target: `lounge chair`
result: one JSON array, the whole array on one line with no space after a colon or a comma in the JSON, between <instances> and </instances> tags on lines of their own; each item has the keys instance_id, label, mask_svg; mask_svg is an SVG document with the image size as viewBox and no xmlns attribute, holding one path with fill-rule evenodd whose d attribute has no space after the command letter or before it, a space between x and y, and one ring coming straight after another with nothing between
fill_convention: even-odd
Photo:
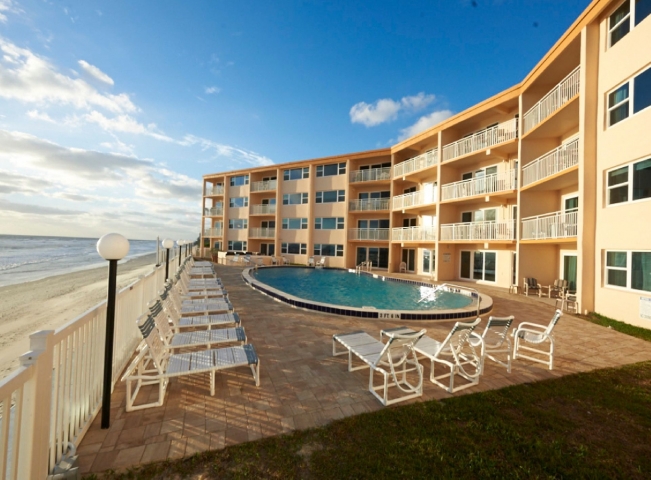
<instances>
[{"instance_id":1,"label":"lounge chair","mask_svg":"<svg viewBox=\"0 0 651 480\"><path fill-rule=\"evenodd\" d=\"M172 329L176 332L187 329L211 329L214 327L240 326L241 322L239 315L235 312L224 313L220 314L180 317L175 310L171 310L165 307L165 304L159 300L149 305L150 313L155 316L161 315L161 317L167 319L171 324Z\"/></svg>"},{"instance_id":2,"label":"lounge chair","mask_svg":"<svg viewBox=\"0 0 651 480\"><path fill-rule=\"evenodd\" d=\"M507 368L507 372L511 373L512 348L510 339L508 335L508 331L514 319L514 316L504 317L495 317L491 316L481 336L481 342L476 332L473 332L469 340L472 346L481 347L482 366L481 370L484 371L485 357ZM492 355L498 353L506 353L506 362L499 360Z\"/></svg>"},{"instance_id":3,"label":"lounge chair","mask_svg":"<svg viewBox=\"0 0 651 480\"><path fill-rule=\"evenodd\" d=\"M169 288L160 293L160 297L164 306L169 310L181 317L196 315L206 315L218 313L227 313L233 311L233 307L228 300L217 299L216 301L208 303L183 303L175 290Z\"/></svg>"},{"instance_id":4,"label":"lounge chair","mask_svg":"<svg viewBox=\"0 0 651 480\"><path fill-rule=\"evenodd\" d=\"M559 297L566 291L568 284L567 280L562 279L558 279L554 281L553 285L545 286L541 286L541 295L545 295L549 298L552 298L553 293L557 299Z\"/></svg>"},{"instance_id":5,"label":"lounge chair","mask_svg":"<svg viewBox=\"0 0 651 480\"><path fill-rule=\"evenodd\" d=\"M369 391L385 406L417 397L422 396L423 368L419 363L414 348L427 330L407 334L391 333L386 344L379 341L364 332L356 332L333 335L333 355L341 355L347 352L336 352L336 345L339 344L345 347L349 354L349 371L365 368L370 368L369 379ZM352 358L353 354L367 365L360 367L352 368ZM393 385L400 392L398 397L389 399L389 389ZM374 380L375 373L379 373L383 378L382 384L376 386ZM410 382L407 376L416 374L416 382ZM377 394L379 389L382 394Z\"/></svg>"},{"instance_id":6,"label":"lounge chair","mask_svg":"<svg viewBox=\"0 0 651 480\"><path fill-rule=\"evenodd\" d=\"M562 315L562 311L557 309L548 326L527 322L522 322L517 328L514 333L514 339L513 358L516 359L519 357L547 365L551 371L553 367L554 343L553 330ZM529 351L547 357L544 359L529 356L521 353L522 350ZM545 348L536 348L531 346L523 345L523 342L533 345L540 346L549 343L549 349Z\"/></svg>"},{"instance_id":7,"label":"lounge chair","mask_svg":"<svg viewBox=\"0 0 651 480\"><path fill-rule=\"evenodd\" d=\"M538 296L541 297L542 290L542 286L539 284L535 278L529 278L525 277L524 280L524 292L526 296L528 296L530 291L536 291L538 292Z\"/></svg>"}]
</instances>

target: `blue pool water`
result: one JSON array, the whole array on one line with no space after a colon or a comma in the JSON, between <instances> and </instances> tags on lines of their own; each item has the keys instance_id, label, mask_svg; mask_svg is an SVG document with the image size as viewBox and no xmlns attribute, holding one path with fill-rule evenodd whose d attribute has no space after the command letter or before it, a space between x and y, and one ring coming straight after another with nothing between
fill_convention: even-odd
<instances>
[{"instance_id":1,"label":"blue pool water","mask_svg":"<svg viewBox=\"0 0 651 480\"><path fill-rule=\"evenodd\" d=\"M361 308L367 306L388 310L438 310L464 308L474 301L465 295L438 291L433 299L419 302L421 298L426 297L432 291L432 287L423 287L400 282L384 281L365 275L357 275L344 270L299 268L264 268L251 273L259 281L291 295L305 299L329 304Z\"/></svg>"}]
</instances>

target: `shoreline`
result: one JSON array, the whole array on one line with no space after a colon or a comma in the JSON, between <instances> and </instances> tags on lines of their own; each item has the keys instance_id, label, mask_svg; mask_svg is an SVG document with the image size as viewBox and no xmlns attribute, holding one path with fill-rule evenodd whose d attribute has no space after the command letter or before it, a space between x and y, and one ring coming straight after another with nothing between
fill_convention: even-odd
<instances>
[{"instance_id":1,"label":"shoreline","mask_svg":"<svg viewBox=\"0 0 651 480\"><path fill-rule=\"evenodd\" d=\"M98 304L106 298L107 282L107 266L99 266L47 277L37 280L4 286L0 286L0 379L5 377L19 366L18 357L29 350L29 335L37 330L57 329ZM118 265L118 273L117 282L118 290L132 283L140 276L146 274L154 268L156 259L156 252L140 255Z\"/></svg>"}]
</instances>

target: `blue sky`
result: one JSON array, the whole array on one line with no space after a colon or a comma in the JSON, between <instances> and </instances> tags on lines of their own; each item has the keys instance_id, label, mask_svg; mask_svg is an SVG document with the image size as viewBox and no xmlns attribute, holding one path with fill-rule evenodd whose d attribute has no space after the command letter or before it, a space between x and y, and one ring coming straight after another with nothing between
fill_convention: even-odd
<instances>
[{"instance_id":1,"label":"blue sky","mask_svg":"<svg viewBox=\"0 0 651 480\"><path fill-rule=\"evenodd\" d=\"M201 176L208 173L386 147L519 82L588 5L588 0L306 1L112 1L0 0L0 233L95 237L114 230L132 238L196 238L200 225Z\"/></svg>"}]
</instances>

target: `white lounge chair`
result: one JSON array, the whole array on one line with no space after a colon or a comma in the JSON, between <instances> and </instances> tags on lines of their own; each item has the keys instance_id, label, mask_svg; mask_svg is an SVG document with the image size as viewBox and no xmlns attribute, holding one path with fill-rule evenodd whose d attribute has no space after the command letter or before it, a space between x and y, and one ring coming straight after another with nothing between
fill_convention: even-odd
<instances>
[{"instance_id":1,"label":"white lounge chair","mask_svg":"<svg viewBox=\"0 0 651 480\"><path fill-rule=\"evenodd\" d=\"M482 374L484 370L485 357L507 368L507 372L511 373L512 348L510 339L508 335L508 331L514 319L514 316L504 317L495 317L491 316L480 338L474 330L470 337L469 341L473 346L481 348L482 367L481 368ZM493 356L495 353L506 354L506 362L499 360Z\"/></svg>"},{"instance_id":2,"label":"white lounge chair","mask_svg":"<svg viewBox=\"0 0 651 480\"><path fill-rule=\"evenodd\" d=\"M169 310L180 317L199 315L207 315L219 313L227 313L233 311L233 306L226 300L217 300L213 302L193 304L182 303L178 294L172 289L168 288L161 292L160 297L164 306Z\"/></svg>"},{"instance_id":3,"label":"white lounge chair","mask_svg":"<svg viewBox=\"0 0 651 480\"><path fill-rule=\"evenodd\" d=\"M562 311L557 309L549 324L547 326L528 322L522 322L517 328L514 333L514 339L513 358L516 359L520 357L528 360L546 365L552 370L553 366L554 344L553 329L558 322L562 315ZM546 358L543 359L534 357L521 353L522 350L533 352ZM525 345L522 342L533 345L540 346L548 344L550 348L537 348Z\"/></svg>"},{"instance_id":4,"label":"white lounge chair","mask_svg":"<svg viewBox=\"0 0 651 480\"><path fill-rule=\"evenodd\" d=\"M238 313L199 316L180 318L170 316L169 312L165 310L159 300L151 306L149 315L153 318L163 338L170 341L173 336L181 334L183 330L191 329L192 333L204 331L219 331L217 330L210 330L214 327L231 327L226 329L222 328L220 330L238 330L227 334L232 338L243 337L244 333ZM175 344L170 346L182 346L177 342L183 342L178 339ZM210 338L211 333L206 338Z\"/></svg>"}]
</instances>

